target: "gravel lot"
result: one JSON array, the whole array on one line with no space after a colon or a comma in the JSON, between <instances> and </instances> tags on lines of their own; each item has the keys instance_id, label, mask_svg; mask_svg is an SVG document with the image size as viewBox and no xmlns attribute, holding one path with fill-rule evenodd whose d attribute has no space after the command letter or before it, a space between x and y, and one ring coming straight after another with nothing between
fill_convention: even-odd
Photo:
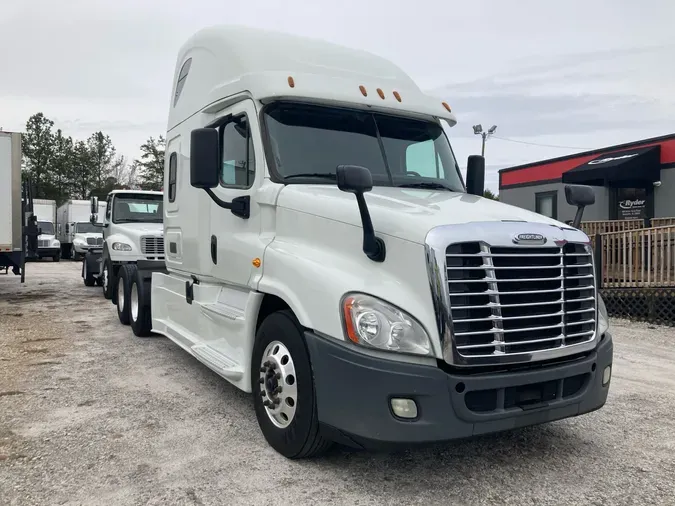
<instances>
[{"instance_id":1,"label":"gravel lot","mask_svg":"<svg viewBox=\"0 0 675 506\"><path fill-rule=\"evenodd\" d=\"M18 277L0 275L0 504L152 504L220 505L266 504L511 504L515 505L584 504L674 504L675 491L675 329L614 321L615 372L608 402L603 410L575 419L452 444L392 454L374 454L336 449L323 459L294 462L279 456L266 444L256 424L250 397L238 391L165 338L138 339L118 322L114 307L103 299L100 288L85 288L80 278L80 263L29 263L26 284L21 287Z\"/></svg>"}]
</instances>

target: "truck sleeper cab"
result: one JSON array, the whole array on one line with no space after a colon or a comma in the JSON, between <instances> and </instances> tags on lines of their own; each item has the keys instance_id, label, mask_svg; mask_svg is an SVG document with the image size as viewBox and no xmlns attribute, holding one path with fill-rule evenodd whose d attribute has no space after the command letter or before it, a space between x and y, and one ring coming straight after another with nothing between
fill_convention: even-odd
<instances>
[{"instance_id":1,"label":"truck sleeper cab","mask_svg":"<svg viewBox=\"0 0 675 506\"><path fill-rule=\"evenodd\" d=\"M525 210L483 198L484 158L470 156L465 185L445 131L457 122L448 104L424 94L400 68L374 55L300 37L239 27L215 27L199 31L181 48L177 61L167 131L163 220L166 260L121 266L119 274L133 332L138 336L163 334L240 389L252 393L258 425L270 446L290 459L317 455L335 442L361 448L437 442L557 420L594 411L605 404L610 382L613 351L606 310L596 289L594 261L588 237L578 229ZM566 187L567 200L578 207L577 226L584 208L595 200L586 187Z\"/></svg>"}]
</instances>

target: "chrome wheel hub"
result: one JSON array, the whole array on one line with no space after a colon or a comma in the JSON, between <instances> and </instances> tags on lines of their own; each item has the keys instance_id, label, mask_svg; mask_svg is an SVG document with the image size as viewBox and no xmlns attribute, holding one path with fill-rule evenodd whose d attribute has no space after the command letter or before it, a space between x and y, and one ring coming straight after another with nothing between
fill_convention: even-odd
<instances>
[{"instance_id":1,"label":"chrome wheel hub","mask_svg":"<svg viewBox=\"0 0 675 506\"><path fill-rule=\"evenodd\" d=\"M124 311L125 305L124 307L125 302L124 295L124 283L122 277L120 277L118 284L117 296L118 304L120 311Z\"/></svg>"},{"instance_id":2,"label":"chrome wheel hub","mask_svg":"<svg viewBox=\"0 0 675 506\"><path fill-rule=\"evenodd\" d=\"M108 288L108 271L107 266L104 266L103 273L103 286L104 292L107 292Z\"/></svg>"},{"instance_id":3,"label":"chrome wheel hub","mask_svg":"<svg viewBox=\"0 0 675 506\"><path fill-rule=\"evenodd\" d=\"M273 341L266 347L261 361L259 382L260 386L260 394L267 414L274 425L280 428L287 428L293 420L297 406L297 394L296 373L293 360L289 351L284 344L278 341Z\"/></svg>"},{"instance_id":4,"label":"chrome wheel hub","mask_svg":"<svg viewBox=\"0 0 675 506\"><path fill-rule=\"evenodd\" d=\"M138 318L139 309L138 288L136 283L133 283L131 288L130 299L130 314L132 321L136 322Z\"/></svg>"}]
</instances>

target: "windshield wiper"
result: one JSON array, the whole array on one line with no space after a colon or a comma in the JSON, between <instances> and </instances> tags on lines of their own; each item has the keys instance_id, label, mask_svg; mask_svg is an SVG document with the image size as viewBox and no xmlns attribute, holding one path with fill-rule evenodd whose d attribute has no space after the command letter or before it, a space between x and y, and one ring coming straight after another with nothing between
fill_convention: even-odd
<instances>
[{"instance_id":1,"label":"windshield wiper","mask_svg":"<svg viewBox=\"0 0 675 506\"><path fill-rule=\"evenodd\" d=\"M284 177L284 179L301 178L316 178L332 180L336 180L338 176L334 173L303 173L299 174L292 174Z\"/></svg>"},{"instance_id":2,"label":"windshield wiper","mask_svg":"<svg viewBox=\"0 0 675 506\"><path fill-rule=\"evenodd\" d=\"M397 187L406 188L411 188L432 189L441 189L449 191L454 191L453 189L444 184L436 182L411 182L407 183L398 184Z\"/></svg>"}]
</instances>

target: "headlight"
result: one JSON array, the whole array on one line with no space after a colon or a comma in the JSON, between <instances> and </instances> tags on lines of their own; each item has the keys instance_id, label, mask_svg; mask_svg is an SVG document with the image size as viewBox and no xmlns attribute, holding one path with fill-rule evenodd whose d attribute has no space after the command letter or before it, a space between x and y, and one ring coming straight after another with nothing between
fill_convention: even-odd
<instances>
[{"instance_id":1,"label":"headlight","mask_svg":"<svg viewBox=\"0 0 675 506\"><path fill-rule=\"evenodd\" d=\"M421 324L408 314L397 308L379 299L363 294L349 294L343 298L342 305L343 320L347 335L352 342L382 350L421 355L430 355L432 350L429 337Z\"/></svg>"},{"instance_id":2,"label":"headlight","mask_svg":"<svg viewBox=\"0 0 675 506\"><path fill-rule=\"evenodd\" d=\"M60 246L60 241L56 240L53 241L53 246L57 246L56 247Z\"/></svg>"},{"instance_id":3,"label":"headlight","mask_svg":"<svg viewBox=\"0 0 675 506\"><path fill-rule=\"evenodd\" d=\"M75 245L82 246L86 244L87 243L83 240L78 238L79 239L74 239L73 242Z\"/></svg>"},{"instance_id":4,"label":"headlight","mask_svg":"<svg viewBox=\"0 0 675 506\"><path fill-rule=\"evenodd\" d=\"M130 245L125 243L118 242L114 242L112 246L112 249L118 251L132 251L132 249Z\"/></svg>"},{"instance_id":5,"label":"headlight","mask_svg":"<svg viewBox=\"0 0 675 506\"><path fill-rule=\"evenodd\" d=\"M601 335L605 333L609 328L609 319L607 310L604 302L600 294L598 292L597 296L598 300L598 334Z\"/></svg>"}]
</instances>

